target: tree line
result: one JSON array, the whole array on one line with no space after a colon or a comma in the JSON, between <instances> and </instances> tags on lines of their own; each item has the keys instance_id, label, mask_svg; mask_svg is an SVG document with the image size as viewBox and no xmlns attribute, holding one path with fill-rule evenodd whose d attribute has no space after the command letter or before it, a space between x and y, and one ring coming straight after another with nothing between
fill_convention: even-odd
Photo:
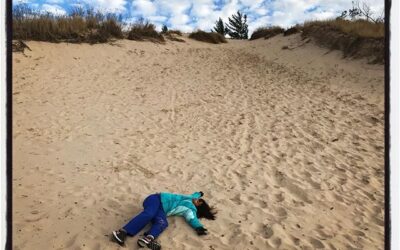
<instances>
[{"instance_id":1,"label":"tree line","mask_svg":"<svg viewBox=\"0 0 400 250\"><path fill-rule=\"evenodd\" d=\"M348 10L344 10L338 18L339 19L344 19L348 18L352 20L359 18L365 18L367 22L382 23L384 22L384 9L382 9L382 12L377 16L368 3L364 2L361 2L361 3L357 0L356 1L352 1L352 6L353 7Z\"/></svg>"},{"instance_id":2,"label":"tree line","mask_svg":"<svg viewBox=\"0 0 400 250\"><path fill-rule=\"evenodd\" d=\"M212 32L217 32L223 36L228 35L233 39L248 39L248 32L247 15L237 11L237 13L228 18L228 23L224 23L221 17L216 21ZM358 0L354 0L356 1L352 1L352 7L348 10L344 10L338 18L339 19L345 19L347 18L353 20L361 18L361 19L365 18L367 22L380 23L384 23L384 11L377 16L375 15L378 13L374 13L370 5L365 2L361 2Z\"/></svg>"},{"instance_id":3,"label":"tree line","mask_svg":"<svg viewBox=\"0 0 400 250\"><path fill-rule=\"evenodd\" d=\"M228 35L233 39L248 39L248 32L247 15L242 13L238 10L237 13L228 18L228 23L224 23L222 19L220 18L215 22L215 26L212 31L220 34L224 36Z\"/></svg>"},{"instance_id":4,"label":"tree line","mask_svg":"<svg viewBox=\"0 0 400 250\"><path fill-rule=\"evenodd\" d=\"M220 34L225 37L225 35L229 35L232 39L248 39L248 32L247 15L242 13L238 10L237 13L228 18L228 24L224 23L222 19L220 18L215 22L215 26L211 31L211 32L215 32ZM167 33L168 31L168 27L164 24L162 27L162 33Z\"/></svg>"}]
</instances>

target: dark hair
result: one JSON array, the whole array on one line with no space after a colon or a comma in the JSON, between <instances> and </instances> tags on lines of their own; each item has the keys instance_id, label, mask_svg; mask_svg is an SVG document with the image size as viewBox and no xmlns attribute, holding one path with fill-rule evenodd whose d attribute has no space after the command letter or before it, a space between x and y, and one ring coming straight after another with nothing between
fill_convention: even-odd
<instances>
[{"instance_id":1,"label":"dark hair","mask_svg":"<svg viewBox=\"0 0 400 250\"><path fill-rule=\"evenodd\" d=\"M197 206L197 217L200 218L205 218L211 220L215 220L216 216L214 215L218 212L216 212L214 207L211 207L206 203L204 199L199 199L200 202L201 200L201 205Z\"/></svg>"}]
</instances>

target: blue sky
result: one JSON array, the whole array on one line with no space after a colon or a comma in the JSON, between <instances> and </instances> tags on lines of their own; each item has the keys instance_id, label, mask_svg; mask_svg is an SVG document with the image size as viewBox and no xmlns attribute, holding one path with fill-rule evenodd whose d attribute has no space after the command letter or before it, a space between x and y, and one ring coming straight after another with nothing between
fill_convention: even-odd
<instances>
[{"instance_id":1,"label":"blue sky","mask_svg":"<svg viewBox=\"0 0 400 250\"><path fill-rule=\"evenodd\" d=\"M270 25L278 25L286 27L309 20L323 19L337 17L342 11L351 8L351 0L69 0L21 0L35 8L57 14L65 14L72 6L87 5L91 6L98 10L123 14L130 21L134 21L142 17L157 25L158 30L164 24L171 28L187 32L197 29L210 30L214 25L216 20L220 17L226 22L231 15L240 10L248 15L248 21L250 34L255 28ZM384 7L384 0L365 0L370 6L375 13L380 14ZM14 0L14 4L22 1Z\"/></svg>"}]
</instances>

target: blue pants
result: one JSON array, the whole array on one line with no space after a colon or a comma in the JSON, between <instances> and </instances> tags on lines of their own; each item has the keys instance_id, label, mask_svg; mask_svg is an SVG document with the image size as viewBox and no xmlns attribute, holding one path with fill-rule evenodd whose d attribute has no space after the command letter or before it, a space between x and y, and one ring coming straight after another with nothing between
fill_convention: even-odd
<instances>
[{"instance_id":1,"label":"blue pants","mask_svg":"<svg viewBox=\"0 0 400 250\"><path fill-rule=\"evenodd\" d=\"M160 194L152 194L145 199L143 203L144 210L139 214L129 221L123 228L127 233L129 235L134 236L144 228L148 223L152 223L151 229L145 233L153 236L156 238L168 227L168 224L165 212L164 211L161 202Z\"/></svg>"}]
</instances>

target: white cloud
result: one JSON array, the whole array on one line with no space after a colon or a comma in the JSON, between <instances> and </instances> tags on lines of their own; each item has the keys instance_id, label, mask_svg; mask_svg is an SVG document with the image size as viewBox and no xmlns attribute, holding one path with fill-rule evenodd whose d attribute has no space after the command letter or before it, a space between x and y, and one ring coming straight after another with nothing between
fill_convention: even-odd
<instances>
[{"instance_id":1,"label":"white cloud","mask_svg":"<svg viewBox=\"0 0 400 250\"><path fill-rule=\"evenodd\" d=\"M342 10L350 9L351 5L351 0L282 0L276 1L254 0L226 0L222 1L222 6L218 6L215 0L133 0L133 4L140 12L144 17L150 19L154 16L163 16L167 19L157 18L153 22L166 23L172 28L177 29L181 28L184 31L190 31L197 29L209 30L213 28L216 20L220 17L227 23L229 18L239 10L241 10L248 14L249 32L250 35L258 26L278 25L286 28L305 21L310 20L332 18L340 14ZM383 5L383 0L367 0L373 11L382 9Z\"/></svg>"},{"instance_id":2,"label":"white cloud","mask_svg":"<svg viewBox=\"0 0 400 250\"><path fill-rule=\"evenodd\" d=\"M46 3L51 4L61 4L65 1L63 0L46 0Z\"/></svg>"},{"instance_id":3,"label":"white cloud","mask_svg":"<svg viewBox=\"0 0 400 250\"><path fill-rule=\"evenodd\" d=\"M174 27L187 24L190 19L188 15L184 14L180 14L178 15L172 16L169 20L170 24L171 22L172 27Z\"/></svg>"},{"instance_id":4,"label":"white cloud","mask_svg":"<svg viewBox=\"0 0 400 250\"><path fill-rule=\"evenodd\" d=\"M178 25L172 28L175 29L176 29L181 31L185 33L187 33L191 32L197 28L192 27L194 26L186 25Z\"/></svg>"},{"instance_id":5,"label":"white cloud","mask_svg":"<svg viewBox=\"0 0 400 250\"><path fill-rule=\"evenodd\" d=\"M150 16L146 18L151 22L156 22L161 23L165 22L168 18L164 16Z\"/></svg>"},{"instance_id":6,"label":"white cloud","mask_svg":"<svg viewBox=\"0 0 400 250\"><path fill-rule=\"evenodd\" d=\"M54 5L44 4L41 6L41 10L44 12L48 12L55 15L65 15L66 13L66 11L61 7L57 5Z\"/></svg>"},{"instance_id":7,"label":"white cloud","mask_svg":"<svg viewBox=\"0 0 400 250\"><path fill-rule=\"evenodd\" d=\"M312 18L310 19L317 20L321 20L335 18L337 15L338 14L333 12L327 11L323 11L325 12L315 12L311 14Z\"/></svg>"},{"instance_id":8,"label":"white cloud","mask_svg":"<svg viewBox=\"0 0 400 250\"><path fill-rule=\"evenodd\" d=\"M219 16L225 20L226 20L239 10L242 8L237 0L232 0L222 8L221 15Z\"/></svg>"},{"instance_id":9,"label":"white cloud","mask_svg":"<svg viewBox=\"0 0 400 250\"><path fill-rule=\"evenodd\" d=\"M31 3L31 0L18 0L16 1L12 1L13 5L23 4L27 4Z\"/></svg>"},{"instance_id":10,"label":"white cloud","mask_svg":"<svg viewBox=\"0 0 400 250\"><path fill-rule=\"evenodd\" d=\"M253 20L250 19L249 22L249 35L250 37L254 30L260 27L264 27L269 25L270 23L271 25L271 17L269 16L264 16Z\"/></svg>"},{"instance_id":11,"label":"white cloud","mask_svg":"<svg viewBox=\"0 0 400 250\"><path fill-rule=\"evenodd\" d=\"M95 8L95 10L103 11L104 12L121 13L126 11L126 8L127 0L83 0L77 2L82 2L86 4Z\"/></svg>"},{"instance_id":12,"label":"white cloud","mask_svg":"<svg viewBox=\"0 0 400 250\"><path fill-rule=\"evenodd\" d=\"M240 10L248 15L249 35L256 28L261 26L278 25L286 28L295 24L310 20L332 18L339 15L344 10L348 10L352 5L351 0L74 0L70 1L60 0L22 0L31 2L30 4L41 1L45 1L42 7L57 13L64 13L60 6L67 7L77 3L81 3L93 6L96 10L120 13L128 13L130 20L135 20L140 16L158 25L167 24L169 28L180 29L186 32L199 28L205 30L209 30L213 28L217 19L221 17L224 22L228 22L228 18ZM384 0L359 0L366 2L377 15L381 14L384 4Z\"/></svg>"},{"instance_id":13,"label":"white cloud","mask_svg":"<svg viewBox=\"0 0 400 250\"><path fill-rule=\"evenodd\" d=\"M213 0L197 0L199 1L194 1L193 4L191 12L191 14L197 17L207 17L213 14L216 7L213 2Z\"/></svg>"},{"instance_id":14,"label":"white cloud","mask_svg":"<svg viewBox=\"0 0 400 250\"><path fill-rule=\"evenodd\" d=\"M185 14L189 9L191 7L192 3L195 0L154 0L154 4L157 5L157 6L159 13L168 16L173 15L171 16Z\"/></svg>"},{"instance_id":15,"label":"white cloud","mask_svg":"<svg viewBox=\"0 0 400 250\"><path fill-rule=\"evenodd\" d=\"M204 19L199 19L196 24L197 28L205 31L209 31L212 30L212 29L215 25L215 20L212 20L212 21L208 19L206 19L202 18Z\"/></svg>"},{"instance_id":16,"label":"white cloud","mask_svg":"<svg viewBox=\"0 0 400 250\"><path fill-rule=\"evenodd\" d=\"M301 23L308 20L319 20L323 19L334 18L339 15L342 11L350 9L352 5L351 1L347 0L282 0L273 2L271 6L274 11L271 20L272 24L279 25L284 27L288 27L298 23ZM384 4L384 0L364 0L373 10L378 9L382 9ZM314 9L314 11L308 11Z\"/></svg>"},{"instance_id":17,"label":"white cloud","mask_svg":"<svg viewBox=\"0 0 400 250\"><path fill-rule=\"evenodd\" d=\"M133 15L136 14L143 16L150 16L155 15L157 11L157 7L152 1L148 0L137 0L132 2L132 13Z\"/></svg>"}]
</instances>

